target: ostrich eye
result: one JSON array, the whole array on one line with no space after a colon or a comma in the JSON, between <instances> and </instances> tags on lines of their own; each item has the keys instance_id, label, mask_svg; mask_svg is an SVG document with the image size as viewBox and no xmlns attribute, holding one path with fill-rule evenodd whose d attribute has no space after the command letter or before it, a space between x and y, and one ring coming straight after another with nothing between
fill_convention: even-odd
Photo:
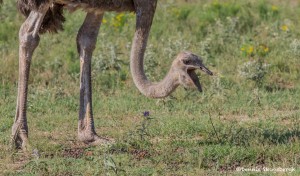
<instances>
[{"instance_id":1,"label":"ostrich eye","mask_svg":"<svg viewBox=\"0 0 300 176\"><path fill-rule=\"evenodd\" d=\"M191 63L191 61L189 60L183 60L183 63L187 65Z\"/></svg>"}]
</instances>

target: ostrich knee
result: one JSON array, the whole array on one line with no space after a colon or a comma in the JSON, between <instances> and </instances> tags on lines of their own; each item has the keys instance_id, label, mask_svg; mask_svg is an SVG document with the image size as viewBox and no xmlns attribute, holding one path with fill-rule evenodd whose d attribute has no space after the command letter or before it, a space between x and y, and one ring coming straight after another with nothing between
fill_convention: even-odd
<instances>
[{"instance_id":1,"label":"ostrich knee","mask_svg":"<svg viewBox=\"0 0 300 176\"><path fill-rule=\"evenodd\" d=\"M33 31L28 30L27 24L25 22L21 27L19 33L19 38L20 52L19 50L20 57L19 55L20 59L22 59L29 60L30 62L33 53L37 46L38 46L40 39L39 35Z\"/></svg>"},{"instance_id":2,"label":"ostrich knee","mask_svg":"<svg viewBox=\"0 0 300 176\"><path fill-rule=\"evenodd\" d=\"M77 35L77 49L81 59L85 58L86 59L91 58L91 57L96 45L97 38L99 31L101 23L104 13L100 14L88 13L83 24L80 29Z\"/></svg>"},{"instance_id":3,"label":"ostrich knee","mask_svg":"<svg viewBox=\"0 0 300 176\"><path fill-rule=\"evenodd\" d=\"M91 58L92 52L94 51L96 44L97 37L98 33L97 34L93 33L88 33L84 32L84 29L80 29L80 30L77 36L77 49L80 56L80 59L86 59Z\"/></svg>"}]
</instances>

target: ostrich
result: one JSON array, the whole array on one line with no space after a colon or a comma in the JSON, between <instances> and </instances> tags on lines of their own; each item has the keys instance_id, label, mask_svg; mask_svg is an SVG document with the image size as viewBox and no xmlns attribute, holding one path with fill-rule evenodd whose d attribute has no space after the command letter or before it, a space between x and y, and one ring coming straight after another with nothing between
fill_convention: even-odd
<instances>
[{"instance_id":1,"label":"ostrich","mask_svg":"<svg viewBox=\"0 0 300 176\"><path fill-rule=\"evenodd\" d=\"M95 130L92 109L91 68L91 57L96 44L97 37L103 16L105 11L131 11L136 13L136 28L131 50L130 63L131 73L135 84L139 91L147 97L156 98L165 97L172 93L180 84L187 88L197 88L200 92L202 89L199 80L194 70L199 69L212 76L212 72L203 65L201 58L192 53L187 51L179 53L173 62L167 75L162 81L155 83L150 82L147 78L144 72L143 63L148 37L156 7L157 0L18 0L18 9L26 18L19 31L19 71L18 94L15 119L12 128L12 143L17 148L21 148L25 149L28 144L28 130L26 113L26 109L28 86L28 82L31 59L34 51L39 44L40 34L47 32L56 32L62 29L62 25L64 21L63 13L63 9L75 10L79 8L83 9L87 12L85 20L79 30L77 37L77 46L80 59L80 105L78 125L78 139L84 143L97 145L110 142L111 140L98 136Z\"/></svg>"}]
</instances>

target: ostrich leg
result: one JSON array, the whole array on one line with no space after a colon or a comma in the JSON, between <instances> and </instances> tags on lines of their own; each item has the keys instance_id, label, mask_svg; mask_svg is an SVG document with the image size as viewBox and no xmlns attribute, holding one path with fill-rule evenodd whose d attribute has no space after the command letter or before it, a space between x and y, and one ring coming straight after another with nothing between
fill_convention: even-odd
<instances>
[{"instance_id":1,"label":"ostrich leg","mask_svg":"<svg viewBox=\"0 0 300 176\"><path fill-rule=\"evenodd\" d=\"M95 48L97 38L103 16L104 13L97 14L95 13L88 13L83 24L80 29L77 36L77 46L80 57L80 105L78 127L78 137L80 141L90 144L98 144L107 143L109 139L102 138L97 135L95 130L93 117L92 106L92 99L91 76L91 60L92 54Z\"/></svg>"},{"instance_id":2,"label":"ostrich leg","mask_svg":"<svg viewBox=\"0 0 300 176\"><path fill-rule=\"evenodd\" d=\"M50 5L46 4L41 6L38 11L32 11L29 15L26 20L22 25L19 32L19 75L18 90L18 94L16 112L14 123L12 127L12 136L11 143L17 148L21 148L26 149L28 141L28 130L26 114L27 95L29 74L30 66L32 55L35 49L39 43L39 31L41 24L49 6Z\"/></svg>"}]
</instances>

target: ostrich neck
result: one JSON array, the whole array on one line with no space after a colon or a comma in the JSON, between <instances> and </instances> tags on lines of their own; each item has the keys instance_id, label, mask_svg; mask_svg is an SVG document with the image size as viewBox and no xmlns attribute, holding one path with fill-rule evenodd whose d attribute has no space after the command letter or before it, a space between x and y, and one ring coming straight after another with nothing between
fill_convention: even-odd
<instances>
[{"instance_id":1,"label":"ostrich neck","mask_svg":"<svg viewBox=\"0 0 300 176\"><path fill-rule=\"evenodd\" d=\"M136 31L135 36L133 42L131 53L130 66L133 79L134 82L137 87L141 93L148 97L155 98L162 98L167 96L173 92L177 87L179 84L176 78L175 77L176 75L173 69L171 68L168 73L162 81L155 83L153 83L147 79L147 78L144 71L144 55L146 48L148 35L142 35L146 33L148 33L140 29Z\"/></svg>"}]
</instances>

